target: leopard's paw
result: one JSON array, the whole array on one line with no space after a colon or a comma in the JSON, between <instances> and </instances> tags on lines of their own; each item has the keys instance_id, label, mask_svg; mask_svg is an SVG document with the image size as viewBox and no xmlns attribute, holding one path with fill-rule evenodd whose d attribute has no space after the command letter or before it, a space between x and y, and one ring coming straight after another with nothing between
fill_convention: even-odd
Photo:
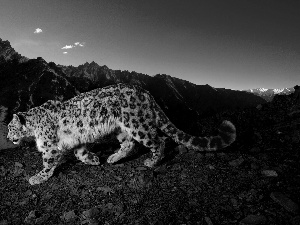
<instances>
[{"instance_id":1,"label":"leopard's paw","mask_svg":"<svg viewBox=\"0 0 300 225\"><path fill-rule=\"evenodd\" d=\"M107 162L111 164L116 162L119 161L120 157L121 158L119 154L117 153L113 153L115 154L110 155L107 160Z\"/></svg>"},{"instance_id":2,"label":"leopard's paw","mask_svg":"<svg viewBox=\"0 0 300 225\"><path fill-rule=\"evenodd\" d=\"M30 177L29 181L30 185L33 185L40 184L47 180L46 178L38 174L36 175L35 175L31 177Z\"/></svg>"}]
</instances>

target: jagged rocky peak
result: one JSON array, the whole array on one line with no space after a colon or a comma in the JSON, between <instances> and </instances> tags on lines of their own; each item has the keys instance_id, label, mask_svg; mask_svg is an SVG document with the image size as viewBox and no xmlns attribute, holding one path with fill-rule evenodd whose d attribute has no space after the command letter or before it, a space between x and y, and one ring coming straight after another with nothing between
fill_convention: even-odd
<instances>
[{"instance_id":1,"label":"jagged rocky peak","mask_svg":"<svg viewBox=\"0 0 300 225\"><path fill-rule=\"evenodd\" d=\"M15 51L13 47L12 49L10 42L9 41L5 41L0 38L0 63L9 62L7 61L13 60L17 60L19 62L24 62L30 60L27 58L22 56Z\"/></svg>"},{"instance_id":2,"label":"jagged rocky peak","mask_svg":"<svg viewBox=\"0 0 300 225\"><path fill-rule=\"evenodd\" d=\"M92 61L89 65L94 67L95 66L99 66L96 62Z\"/></svg>"},{"instance_id":3,"label":"jagged rocky peak","mask_svg":"<svg viewBox=\"0 0 300 225\"><path fill-rule=\"evenodd\" d=\"M101 67L94 61L90 62L92 63L86 62L84 64L77 66L80 67Z\"/></svg>"},{"instance_id":4,"label":"jagged rocky peak","mask_svg":"<svg viewBox=\"0 0 300 225\"><path fill-rule=\"evenodd\" d=\"M84 66L85 67L89 66L89 63L87 62L82 65L79 66Z\"/></svg>"},{"instance_id":5,"label":"jagged rocky peak","mask_svg":"<svg viewBox=\"0 0 300 225\"><path fill-rule=\"evenodd\" d=\"M42 57L37 57L36 60L40 62L47 63Z\"/></svg>"},{"instance_id":6,"label":"jagged rocky peak","mask_svg":"<svg viewBox=\"0 0 300 225\"><path fill-rule=\"evenodd\" d=\"M9 41L3 41L1 38L0 40L0 56L2 57L6 60L10 59L15 53L16 55L16 52L11 46Z\"/></svg>"},{"instance_id":7,"label":"jagged rocky peak","mask_svg":"<svg viewBox=\"0 0 300 225\"><path fill-rule=\"evenodd\" d=\"M10 42L9 41L5 41L0 38L0 45L1 47L6 46L11 47Z\"/></svg>"},{"instance_id":8,"label":"jagged rocky peak","mask_svg":"<svg viewBox=\"0 0 300 225\"><path fill-rule=\"evenodd\" d=\"M103 70L108 71L106 70L111 70L105 65L101 66L100 66ZM98 64L97 63L97 65L98 65Z\"/></svg>"}]
</instances>

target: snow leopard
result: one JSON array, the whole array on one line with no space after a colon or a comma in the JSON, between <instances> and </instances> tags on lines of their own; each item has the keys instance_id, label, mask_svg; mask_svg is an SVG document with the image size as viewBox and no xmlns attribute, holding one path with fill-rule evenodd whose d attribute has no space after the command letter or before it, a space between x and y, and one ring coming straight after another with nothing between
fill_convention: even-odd
<instances>
[{"instance_id":1,"label":"snow leopard","mask_svg":"<svg viewBox=\"0 0 300 225\"><path fill-rule=\"evenodd\" d=\"M57 166L64 152L68 150L73 150L76 157L86 164L93 165L100 165L98 156L94 153L89 151L84 144L91 143L103 136L111 133L118 129L121 131L117 137L120 143L120 148L113 154L108 157L107 162L114 163L127 156L130 151L134 148L136 142L140 143L150 149L152 153L152 157L145 160L144 165L148 167L153 167L157 165L164 156L165 138L161 138L160 132L169 137L179 144L186 146L189 149L196 151L214 151L228 146L234 142L236 138L236 128L230 121L224 120L219 128L219 132L216 136L198 137L190 135L179 129L171 122L149 92L138 85L120 83L92 90L88 92L82 93L75 97L63 102L53 100L49 100L40 106L32 108L26 112L20 112L13 115L13 119L8 125L8 138L15 144L19 144L22 138L32 136L35 138L38 151L42 152L43 164L43 169L28 180L31 185L39 184L49 179L53 174L54 170Z\"/></svg>"}]
</instances>

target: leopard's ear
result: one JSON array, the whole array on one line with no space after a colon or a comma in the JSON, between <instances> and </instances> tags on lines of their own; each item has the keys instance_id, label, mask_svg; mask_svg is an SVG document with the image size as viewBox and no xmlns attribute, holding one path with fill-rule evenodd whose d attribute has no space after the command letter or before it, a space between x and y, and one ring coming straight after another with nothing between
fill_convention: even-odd
<instances>
[{"instance_id":1,"label":"leopard's ear","mask_svg":"<svg viewBox=\"0 0 300 225\"><path fill-rule=\"evenodd\" d=\"M21 124L24 125L26 124L26 120L24 116L21 114L16 114L16 115L18 118Z\"/></svg>"}]
</instances>

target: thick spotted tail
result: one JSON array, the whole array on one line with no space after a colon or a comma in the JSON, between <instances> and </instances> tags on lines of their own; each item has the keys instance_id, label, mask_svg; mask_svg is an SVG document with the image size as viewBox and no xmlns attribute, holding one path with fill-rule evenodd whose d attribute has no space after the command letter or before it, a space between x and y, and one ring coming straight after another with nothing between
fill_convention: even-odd
<instances>
[{"instance_id":1,"label":"thick spotted tail","mask_svg":"<svg viewBox=\"0 0 300 225\"><path fill-rule=\"evenodd\" d=\"M224 148L228 146L234 142L236 138L236 129L234 125L229 121L224 120L219 128L219 132L218 135L214 136L206 137L198 137L192 136L183 132L183 131L178 130L173 124L169 122L168 125L163 126L162 125L161 130L173 139L177 143L185 145L187 148L192 149L198 151L215 151L215 150Z\"/></svg>"},{"instance_id":2,"label":"thick spotted tail","mask_svg":"<svg viewBox=\"0 0 300 225\"><path fill-rule=\"evenodd\" d=\"M162 131L169 136L176 142L184 145L188 148L198 151L213 151L224 148L228 146L234 142L236 138L236 129L234 125L229 121L224 120L219 128L219 134L215 136L205 137L198 137L192 136L176 128L169 120L161 109L157 106L153 108L155 108L156 116L156 120L157 124Z\"/></svg>"},{"instance_id":3,"label":"thick spotted tail","mask_svg":"<svg viewBox=\"0 0 300 225\"><path fill-rule=\"evenodd\" d=\"M160 129L162 131L176 142L179 144L185 145L188 149L192 149L198 151L213 151L224 148L228 146L234 142L236 138L236 129L234 125L229 121L223 121L219 128L219 132L217 136L203 137L197 137L189 135L175 127L175 126L167 117L162 110L158 105L159 104L154 104L153 106L156 116L156 121L157 125Z\"/></svg>"}]
</instances>

